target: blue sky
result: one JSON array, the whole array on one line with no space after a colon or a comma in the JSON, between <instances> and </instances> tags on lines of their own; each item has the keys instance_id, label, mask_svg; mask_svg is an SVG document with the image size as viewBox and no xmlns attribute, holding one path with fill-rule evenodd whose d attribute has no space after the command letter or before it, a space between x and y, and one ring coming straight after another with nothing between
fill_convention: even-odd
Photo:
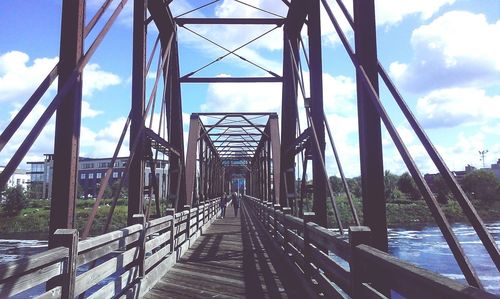
<instances>
[{"instance_id":1,"label":"blue sky","mask_svg":"<svg viewBox=\"0 0 500 299\"><path fill-rule=\"evenodd\" d=\"M395 81L402 94L451 169L460 170L467 164L482 166L478 150L488 150L486 164L495 163L500 157L500 21L500 0L376 0L378 49L379 59ZM0 2L0 130L4 129L9 121L58 60L61 0L9 0ZM84 72L84 86L81 155L99 157L111 155L130 107L130 99L132 11L128 4ZM323 13L322 20L325 109L347 174L353 176L359 174L359 159L357 146L356 93L353 68L327 17ZM279 111L281 96L280 84L261 84L236 84L184 85L182 89L185 120L192 111ZM226 53L182 28L179 32L181 75L190 72ZM264 38L236 52L266 69L281 74L282 31L278 28ZM232 50L273 27L267 26L200 27L192 25L191 28ZM385 89L381 87L381 96L399 131L423 172L433 172L434 168L401 116ZM186 16L211 17L272 17L232 0L221 0L215 4ZM252 76L265 74L262 70L233 57L229 57L200 72L198 76ZM0 164L5 164L56 91L55 83L41 103L0 155ZM53 119L36 142L25 161L42 159L42 154L53 152ZM405 169L388 135L384 132L384 160L387 169L400 174ZM280 1L246 0L247 3L267 9L281 15L286 15L286 6ZM201 1L173 0L172 11L177 15L201 4ZM347 35L352 39L352 33L335 4L329 0ZM87 0L89 20L102 0ZM330 174L336 174L331 150L327 150ZM155 30L150 29L148 51L156 36ZM349 10L353 4L350 0L343 0ZM86 43L87 48L95 34L91 34ZM148 90L155 80L148 78ZM157 67L153 63L151 75ZM120 154L128 155L126 148Z\"/></svg>"}]
</instances>

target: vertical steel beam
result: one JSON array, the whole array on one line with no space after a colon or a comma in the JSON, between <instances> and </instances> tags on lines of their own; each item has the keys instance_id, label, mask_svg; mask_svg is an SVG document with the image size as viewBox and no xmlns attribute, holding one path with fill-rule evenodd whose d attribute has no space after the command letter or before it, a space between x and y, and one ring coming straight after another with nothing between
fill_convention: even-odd
<instances>
[{"instance_id":1,"label":"vertical steel beam","mask_svg":"<svg viewBox=\"0 0 500 299\"><path fill-rule=\"evenodd\" d=\"M82 80L81 75L74 84L72 89L62 101L57 111L55 132L54 151L53 189L52 194L49 228L49 248L60 246L54 236L54 232L58 229L70 229L74 227L75 215L75 206L79 149L82 91ZM59 70L59 92L63 87L65 82L71 75L83 54L85 0L76 0L74 1L63 1L62 10L60 53Z\"/></svg>"},{"instance_id":2,"label":"vertical steel beam","mask_svg":"<svg viewBox=\"0 0 500 299\"><path fill-rule=\"evenodd\" d=\"M323 168L325 148L325 137L323 99L322 68L321 30L320 17L320 0L312 0L308 2L308 30L309 44L310 76L311 116L316 132L319 145L319 150L313 151L313 180L314 186L313 211L316 216L317 223L322 226L326 227L327 223L327 217L326 194L327 182Z\"/></svg>"},{"instance_id":3,"label":"vertical steel beam","mask_svg":"<svg viewBox=\"0 0 500 299\"><path fill-rule=\"evenodd\" d=\"M186 192L186 196L185 196L187 204L191 206L193 202L194 191L196 176L196 163L197 161L196 156L198 139L200 135L200 131L201 127L200 119L198 114L193 113L191 116L189 130L186 159L186 186L185 188Z\"/></svg>"},{"instance_id":4,"label":"vertical steel beam","mask_svg":"<svg viewBox=\"0 0 500 299\"><path fill-rule=\"evenodd\" d=\"M279 133L278 122L278 116L275 114L271 115L269 120L270 136L270 144L272 152L272 159L273 181L273 202L277 204L281 202L280 196L281 180L281 158Z\"/></svg>"},{"instance_id":5,"label":"vertical steel beam","mask_svg":"<svg viewBox=\"0 0 500 299\"><path fill-rule=\"evenodd\" d=\"M294 172L288 172L287 169L295 169L294 164L295 156L288 150L295 140L297 127L297 93L296 93L298 81L295 75L293 57L299 58L299 43L298 36L288 31L288 26L285 26L284 31L283 62L283 78L281 115L286 117L281 117L281 165L284 171L283 175L284 179L281 183L279 202L282 207L288 206L287 201L286 186L295 186Z\"/></svg>"},{"instance_id":6,"label":"vertical steel beam","mask_svg":"<svg viewBox=\"0 0 500 299\"><path fill-rule=\"evenodd\" d=\"M358 114L362 190L364 225L369 226L372 231L374 247L387 252L388 246L386 212L384 192L384 175L382 149L381 127L380 118L375 107L370 100L367 87L362 83L361 74L357 72L357 92ZM354 0L355 36L356 55L359 63L365 70L374 88L378 94L377 56L376 43L375 10L373 0Z\"/></svg>"},{"instance_id":7,"label":"vertical steel beam","mask_svg":"<svg viewBox=\"0 0 500 299\"><path fill-rule=\"evenodd\" d=\"M146 49L146 11L147 1L138 0L134 0L133 25L133 51L132 74L132 102L131 117L130 140L136 140L137 137L140 140L136 149L133 157L130 161L130 170L128 194L128 225L134 224L133 214L143 214L144 165L144 139L143 132L144 122L143 115L145 107L145 69L146 61L145 57ZM133 146L131 141L130 146L131 152Z\"/></svg>"},{"instance_id":8,"label":"vertical steel beam","mask_svg":"<svg viewBox=\"0 0 500 299\"><path fill-rule=\"evenodd\" d=\"M173 169L169 170L169 174L171 177L171 186L170 190L175 190L176 183L180 174L180 188L178 196L179 207L186 205L186 178L184 152L184 139L182 113L182 106L181 93L179 79L178 50L178 43L174 40L171 50L172 57L170 60L170 69L168 73L169 89L166 108L167 106L169 141L173 148L177 150L180 154L180 156L170 154L169 159L172 165L180 165L182 168L177 171Z\"/></svg>"}]
</instances>

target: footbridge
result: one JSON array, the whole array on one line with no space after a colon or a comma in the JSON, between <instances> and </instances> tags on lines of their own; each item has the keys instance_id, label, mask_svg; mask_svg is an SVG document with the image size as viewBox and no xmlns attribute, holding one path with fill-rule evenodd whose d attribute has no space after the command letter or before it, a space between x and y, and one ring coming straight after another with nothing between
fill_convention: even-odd
<instances>
[{"instance_id":1,"label":"footbridge","mask_svg":"<svg viewBox=\"0 0 500 299\"><path fill-rule=\"evenodd\" d=\"M82 107L83 72L127 5L127 0L104 0L93 16L86 14L85 0L66 0L62 2L61 32L59 60L0 135L0 151L5 150L42 98L50 97L49 102L24 140L19 144L0 176L0 186L4 186L29 152L50 120L55 114L54 160L47 251L0 265L0 298L7 298L293 298L499 298L485 290L476 265L469 259L436 198L404 143L379 96L379 80L387 89L456 200L488 255L489 262L500 269L500 256L498 246L469 199L419 124L377 57L374 0L353 0L353 16L341 1L315 0L281 0L288 14L280 16L245 1L233 0L268 17L253 18L220 18L192 17L188 15L219 1L212 1L180 14L173 14L171 8L177 0L131 0L133 22L130 108L112 158L99 182L96 198L84 225L78 228L76 220L77 180ZM384 125L415 182L465 278L462 283L408 263L389 254L382 149L382 125ZM357 206L350 191L324 109L322 58L322 46L320 14L322 10L337 33L356 74L362 197L361 207ZM279 111L225 112L215 112L184 113L182 97L186 89L199 84L256 83L281 84L281 105ZM282 32L282 74L277 74L243 56L239 50L274 30ZM217 46L224 54L203 66L181 75L181 50L182 28ZM256 38L230 49L216 43L194 28L209 26L248 26L272 28ZM197 73L228 57L258 68L262 76L220 76L202 77ZM115 179L111 205L103 227L96 228L94 223L121 151L128 142L129 152L122 176ZM348 215L340 213L339 198L329 182L328 172L334 166L340 173ZM114 212L126 186L127 222L118 230L111 230ZM145 180L146 168L153 174L162 162L167 162L168 172L161 187L158 179ZM348 24L354 35L354 46L339 24L339 19ZM326 144L333 153L335 165L327 165ZM48 90L57 80L58 84L55 97Z\"/></svg>"}]
</instances>

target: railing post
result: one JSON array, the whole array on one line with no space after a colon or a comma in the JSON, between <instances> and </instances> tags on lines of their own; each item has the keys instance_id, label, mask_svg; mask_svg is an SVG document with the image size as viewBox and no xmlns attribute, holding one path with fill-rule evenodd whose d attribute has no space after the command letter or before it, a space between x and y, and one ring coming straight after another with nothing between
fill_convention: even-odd
<instances>
[{"instance_id":1,"label":"railing post","mask_svg":"<svg viewBox=\"0 0 500 299\"><path fill-rule=\"evenodd\" d=\"M61 298L74 298L75 296L74 292L75 288L76 274L76 261L78 254L78 231L75 229L59 229L55 231L53 236L54 244L56 244L63 247L68 248L68 259L65 265L62 277L61 288L62 286L61 294Z\"/></svg>"},{"instance_id":2,"label":"railing post","mask_svg":"<svg viewBox=\"0 0 500 299\"><path fill-rule=\"evenodd\" d=\"M288 246L287 246L289 241L288 232L288 227L287 223L286 216L291 214L291 208L289 207L284 207L282 208L283 216L283 226L284 230L283 235L283 246L285 254L288 258Z\"/></svg>"},{"instance_id":3,"label":"railing post","mask_svg":"<svg viewBox=\"0 0 500 299\"><path fill-rule=\"evenodd\" d=\"M273 203L271 202L267 202L267 230L270 231L271 221L271 219L270 218L273 211Z\"/></svg>"},{"instance_id":4,"label":"railing post","mask_svg":"<svg viewBox=\"0 0 500 299\"><path fill-rule=\"evenodd\" d=\"M145 263L145 245L146 237L147 225L145 217L143 214L134 214L133 217L133 223L142 225L143 227L140 238L139 237L138 246L139 253L138 255L137 264L139 268L139 278L143 278L145 274L144 261Z\"/></svg>"},{"instance_id":5,"label":"railing post","mask_svg":"<svg viewBox=\"0 0 500 299\"><path fill-rule=\"evenodd\" d=\"M198 231L200 227L200 221L199 217L200 213L200 207L199 204L196 208L196 231Z\"/></svg>"},{"instance_id":6,"label":"railing post","mask_svg":"<svg viewBox=\"0 0 500 299\"><path fill-rule=\"evenodd\" d=\"M186 238L187 241L190 237L190 222L191 218L190 205L184 205L183 209L184 211L188 211L187 218Z\"/></svg>"},{"instance_id":7,"label":"railing post","mask_svg":"<svg viewBox=\"0 0 500 299\"><path fill-rule=\"evenodd\" d=\"M277 227L278 227L277 213L280 209L281 211L281 206L278 204L274 204L274 231L273 235L276 240L278 233L279 232Z\"/></svg>"},{"instance_id":8,"label":"railing post","mask_svg":"<svg viewBox=\"0 0 500 299\"><path fill-rule=\"evenodd\" d=\"M350 266L351 278L352 298L356 299L358 298L362 298L362 284L366 281L368 277L367 272L369 269L362 262L357 259L356 248L357 245L364 244L370 245L372 241L372 236L370 228L365 226L350 226L349 229L349 240L351 251L351 258L349 262Z\"/></svg>"},{"instance_id":9,"label":"railing post","mask_svg":"<svg viewBox=\"0 0 500 299\"><path fill-rule=\"evenodd\" d=\"M170 208L166 210L166 215L169 216L169 215L172 216L172 221L170 229L171 238L170 247L170 251L171 253L174 252L175 248L175 210L176 209Z\"/></svg>"},{"instance_id":10,"label":"railing post","mask_svg":"<svg viewBox=\"0 0 500 299\"><path fill-rule=\"evenodd\" d=\"M304 212L303 222L304 224L303 231L304 247L303 251L305 268L304 271L306 277L309 281L311 278L311 269L310 264L311 260L310 247L310 239L307 224L309 222L314 222L315 218L315 213L313 212Z\"/></svg>"}]
</instances>

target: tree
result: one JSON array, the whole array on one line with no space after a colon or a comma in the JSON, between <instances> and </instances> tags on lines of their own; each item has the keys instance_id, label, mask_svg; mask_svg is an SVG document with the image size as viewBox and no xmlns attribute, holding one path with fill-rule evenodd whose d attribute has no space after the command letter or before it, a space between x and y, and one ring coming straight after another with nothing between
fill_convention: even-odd
<instances>
[{"instance_id":1,"label":"tree","mask_svg":"<svg viewBox=\"0 0 500 299\"><path fill-rule=\"evenodd\" d=\"M359 198L361 198L362 194L361 183L361 178L360 176L352 178L348 179L347 180L348 186L351 193L355 196Z\"/></svg>"},{"instance_id":2,"label":"tree","mask_svg":"<svg viewBox=\"0 0 500 299\"><path fill-rule=\"evenodd\" d=\"M388 201L396 199L399 197L400 193L397 187L398 177L397 175L393 174L388 170L386 170L384 174L384 185L385 187L384 192L386 201Z\"/></svg>"},{"instance_id":3,"label":"tree","mask_svg":"<svg viewBox=\"0 0 500 299\"><path fill-rule=\"evenodd\" d=\"M339 193L343 192L344 188L343 187L342 181L339 177L333 176L332 175L329 179L331 187L332 187L333 191L335 194L339 194Z\"/></svg>"},{"instance_id":4,"label":"tree","mask_svg":"<svg viewBox=\"0 0 500 299\"><path fill-rule=\"evenodd\" d=\"M405 194L411 199L414 200L418 200L422 199L422 197L419 190L416 185L416 184L411 175L407 172L404 172L399 178L397 182L397 186L400 191Z\"/></svg>"},{"instance_id":5,"label":"tree","mask_svg":"<svg viewBox=\"0 0 500 299\"><path fill-rule=\"evenodd\" d=\"M484 170L477 170L465 175L465 176L462 182L463 189L473 197L483 201L489 201L500 200L500 180L492 172Z\"/></svg>"},{"instance_id":6,"label":"tree","mask_svg":"<svg viewBox=\"0 0 500 299\"><path fill-rule=\"evenodd\" d=\"M451 192L443 177L439 174L436 175L426 175L425 178L426 182L428 183L429 187L434 194L436 194L436 198L440 203L445 204L447 203L451 196Z\"/></svg>"},{"instance_id":7,"label":"tree","mask_svg":"<svg viewBox=\"0 0 500 299\"><path fill-rule=\"evenodd\" d=\"M26 206L26 195L22 186L18 185L18 186L9 188L5 191L6 201L4 207L4 211L8 214L12 216L18 215L21 210Z\"/></svg>"}]
</instances>

